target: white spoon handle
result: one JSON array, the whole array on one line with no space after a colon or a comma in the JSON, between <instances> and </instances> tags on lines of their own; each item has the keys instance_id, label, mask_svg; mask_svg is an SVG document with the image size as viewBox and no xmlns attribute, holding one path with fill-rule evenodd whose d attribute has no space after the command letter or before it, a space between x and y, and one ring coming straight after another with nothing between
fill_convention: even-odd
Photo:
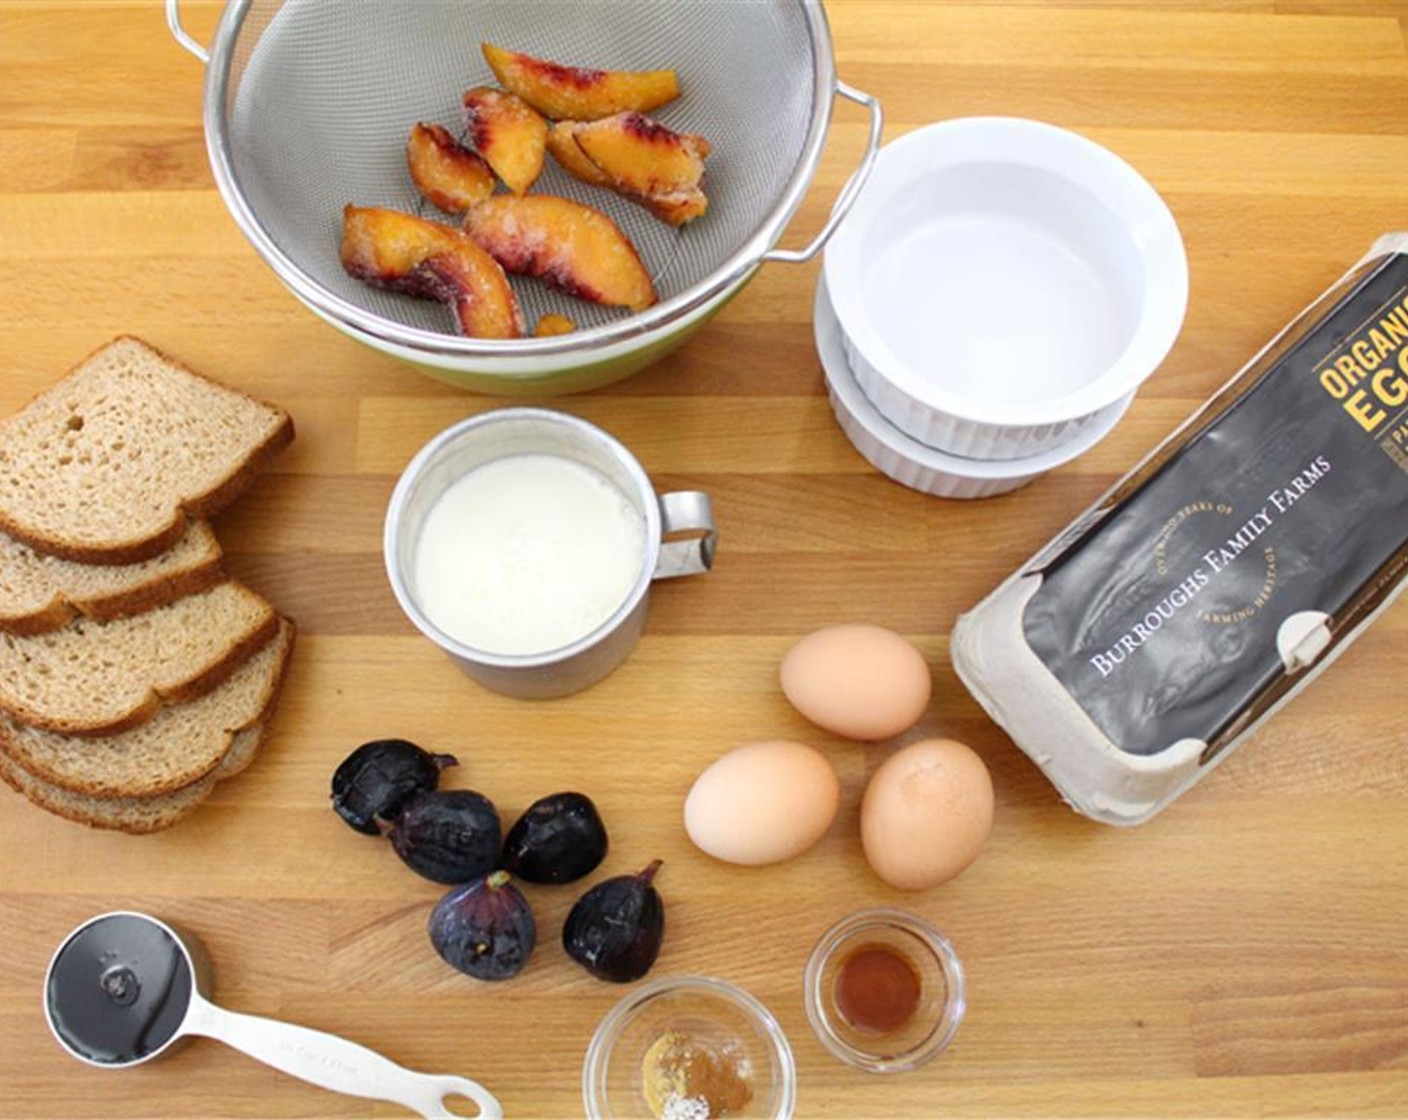
<instances>
[{"instance_id":1,"label":"white spoon handle","mask_svg":"<svg viewBox=\"0 0 1408 1120\"><path fill-rule=\"evenodd\" d=\"M219 1040L278 1070L321 1087L344 1094L393 1102L428 1118L456 1117L443 1105L446 1097L461 1095L474 1101L478 1107L477 1120L501 1120L503 1113L496 1099L478 1083L465 1078L447 1075L427 1075L404 1068L372 1050L334 1035L274 1020L228 1011L196 996L182 1026L182 1031Z\"/></svg>"}]
</instances>

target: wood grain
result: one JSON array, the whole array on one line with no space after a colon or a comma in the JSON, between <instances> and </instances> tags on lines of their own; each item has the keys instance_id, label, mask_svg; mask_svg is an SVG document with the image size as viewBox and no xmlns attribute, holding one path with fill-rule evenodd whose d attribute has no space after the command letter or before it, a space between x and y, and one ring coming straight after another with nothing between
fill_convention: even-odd
<instances>
[{"instance_id":1,"label":"wood grain","mask_svg":"<svg viewBox=\"0 0 1408 1120\"><path fill-rule=\"evenodd\" d=\"M93 912L145 908L196 930L216 960L221 1003L345 1034L415 1068L462 1072L487 1082L514 1117L578 1116L580 1061L596 1022L621 995L569 964L556 941L574 890L532 890L543 945L519 980L487 987L453 974L430 951L423 924L439 889L409 874L381 843L349 833L326 807L330 771L357 742L397 734L461 755L450 783L482 789L509 818L542 793L587 789L613 829L608 874L660 857L671 930L656 973L713 973L746 986L774 1009L797 1051L800 1117L1408 1116L1408 726L1394 692L1408 671L1408 607L1396 606L1310 690L1175 807L1139 830L1116 831L1079 819L961 689L945 657L951 623L1163 437L1382 232L1403 226L1408 186L1408 10L1401 0L1033 0L966 4L844 0L828 5L841 77L884 101L889 139L936 119L976 113L1033 116L1080 130L1135 164L1169 200L1188 243L1193 293L1183 337L1116 432L1089 455L1018 493L979 504L935 502L873 473L832 423L808 321L818 266L769 266L704 332L655 370L593 394L551 402L620 434L662 487L710 491L723 536L714 574L657 588L647 634L630 662L596 690L533 706L470 685L399 613L381 570L380 521L397 473L420 443L450 422L503 403L453 391L350 342L308 313L255 257L213 188L201 130L201 69L166 34L159 3L0 0L0 410L8 414L113 334L134 332L207 372L287 406L300 428L297 444L217 526L233 569L299 621L302 637L265 755L176 830L141 838L86 831L7 798L0 820L0 1117L390 1116L397 1110L319 1092L206 1042L125 1074L83 1069L53 1045L39 1009L43 968L63 933ZM952 885L911 896L887 890L867 872L856 841L860 791L890 746L855 747L807 726L776 688L777 660L801 632L853 617L884 623L914 640L934 668L936 698L913 736L949 734L974 744L994 772L998 819L986 856ZM914 1075L867 1078L832 1061L808 1030L800 974L810 945L833 918L878 903L922 912L952 936L970 974L970 1012L950 1052ZM816 743L836 764L845 790L840 821L805 859L764 872L725 868L692 850L680 829L680 803L696 772L729 746L774 735ZM842 104L811 191L783 242L799 245L820 227L864 140L863 115ZM186 26L206 42L222 5L184 2Z\"/></svg>"}]
</instances>

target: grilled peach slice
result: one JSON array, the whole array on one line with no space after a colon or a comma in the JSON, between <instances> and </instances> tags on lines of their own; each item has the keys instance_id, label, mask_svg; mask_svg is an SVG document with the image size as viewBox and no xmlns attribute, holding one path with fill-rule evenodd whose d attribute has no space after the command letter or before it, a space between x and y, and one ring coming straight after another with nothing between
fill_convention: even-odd
<instances>
[{"instance_id":1,"label":"grilled peach slice","mask_svg":"<svg viewBox=\"0 0 1408 1120\"><path fill-rule=\"evenodd\" d=\"M495 183L493 172L480 156L458 143L448 130L439 125L418 123L413 128L407 143L407 161L411 177L420 193L437 208L448 213L458 214L492 194Z\"/></svg>"},{"instance_id":2,"label":"grilled peach slice","mask_svg":"<svg viewBox=\"0 0 1408 1120\"><path fill-rule=\"evenodd\" d=\"M590 302L640 311L656 302L657 297L649 276L629 239L606 215L590 207L556 196L537 194L525 196L497 195L473 207L465 217L465 230L509 272L534 276L566 293Z\"/></svg>"},{"instance_id":3,"label":"grilled peach slice","mask_svg":"<svg viewBox=\"0 0 1408 1120\"><path fill-rule=\"evenodd\" d=\"M514 94L487 87L477 87L465 92L462 101L470 138L474 146L501 180L516 194L524 194L540 175L544 162L545 144L548 127L543 118Z\"/></svg>"},{"instance_id":4,"label":"grilled peach slice","mask_svg":"<svg viewBox=\"0 0 1408 1120\"><path fill-rule=\"evenodd\" d=\"M462 335L483 338L516 338L524 336L524 318L508 280L499 264L471 238L457 229L390 209L345 206L340 259L348 274L371 285L415 297L441 301L455 310Z\"/></svg>"},{"instance_id":5,"label":"grilled peach slice","mask_svg":"<svg viewBox=\"0 0 1408 1120\"><path fill-rule=\"evenodd\" d=\"M668 223L678 226L704 213L708 201L699 185L704 172L704 159L712 150L705 137L675 132L638 112L625 112L602 120L571 126L570 133L582 153L608 178L616 191L639 200Z\"/></svg>"},{"instance_id":6,"label":"grilled peach slice","mask_svg":"<svg viewBox=\"0 0 1408 1120\"><path fill-rule=\"evenodd\" d=\"M489 66L501 84L552 120L596 120L627 110L646 112L673 100L680 92L674 70L636 71L608 71L570 66L506 50L484 41L480 47Z\"/></svg>"}]
</instances>

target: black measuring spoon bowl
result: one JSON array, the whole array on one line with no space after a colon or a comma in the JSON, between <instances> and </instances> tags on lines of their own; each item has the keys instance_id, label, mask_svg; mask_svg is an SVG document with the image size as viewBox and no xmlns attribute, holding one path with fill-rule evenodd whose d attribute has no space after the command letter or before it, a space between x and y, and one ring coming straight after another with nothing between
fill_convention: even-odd
<instances>
[{"instance_id":1,"label":"black measuring spoon bowl","mask_svg":"<svg viewBox=\"0 0 1408 1120\"><path fill-rule=\"evenodd\" d=\"M50 1029L64 1050L87 1064L104 1068L128 1068L158 1057L193 1035L216 1039L286 1073L335 1092L396 1103L424 1117L455 1117L445 1106L446 1098L467 1097L478 1106L477 1120L502 1120L502 1111L496 1099L475 1081L453 1075L430 1075L408 1070L371 1050L337 1036L283 1022L224 1010L208 1000L213 975L209 960L197 939L150 915L117 910L91 918L68 935L51 960L45 979L44 1009Z\"/></svg>"}]
</instances>

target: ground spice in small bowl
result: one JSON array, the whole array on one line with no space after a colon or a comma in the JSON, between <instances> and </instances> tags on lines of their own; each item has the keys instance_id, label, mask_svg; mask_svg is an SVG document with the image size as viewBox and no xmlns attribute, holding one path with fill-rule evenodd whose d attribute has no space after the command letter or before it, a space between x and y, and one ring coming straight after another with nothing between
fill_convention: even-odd
<instances>
[{"instance_id":1,"label":"ground spice in small bowl","mask_svg":"<svg viewBox=\"0 0 1408 1120\"><path fill-rule=\"evenodd\" d=\"M659 1120L711 1120L737 1114L751 1101L753 1093L748 1060L731 1044L719 1046L674 1029L664 1031L645 1052L642 1065L644 1094L654 1116Z\"/></svg>"}]
</instances>

